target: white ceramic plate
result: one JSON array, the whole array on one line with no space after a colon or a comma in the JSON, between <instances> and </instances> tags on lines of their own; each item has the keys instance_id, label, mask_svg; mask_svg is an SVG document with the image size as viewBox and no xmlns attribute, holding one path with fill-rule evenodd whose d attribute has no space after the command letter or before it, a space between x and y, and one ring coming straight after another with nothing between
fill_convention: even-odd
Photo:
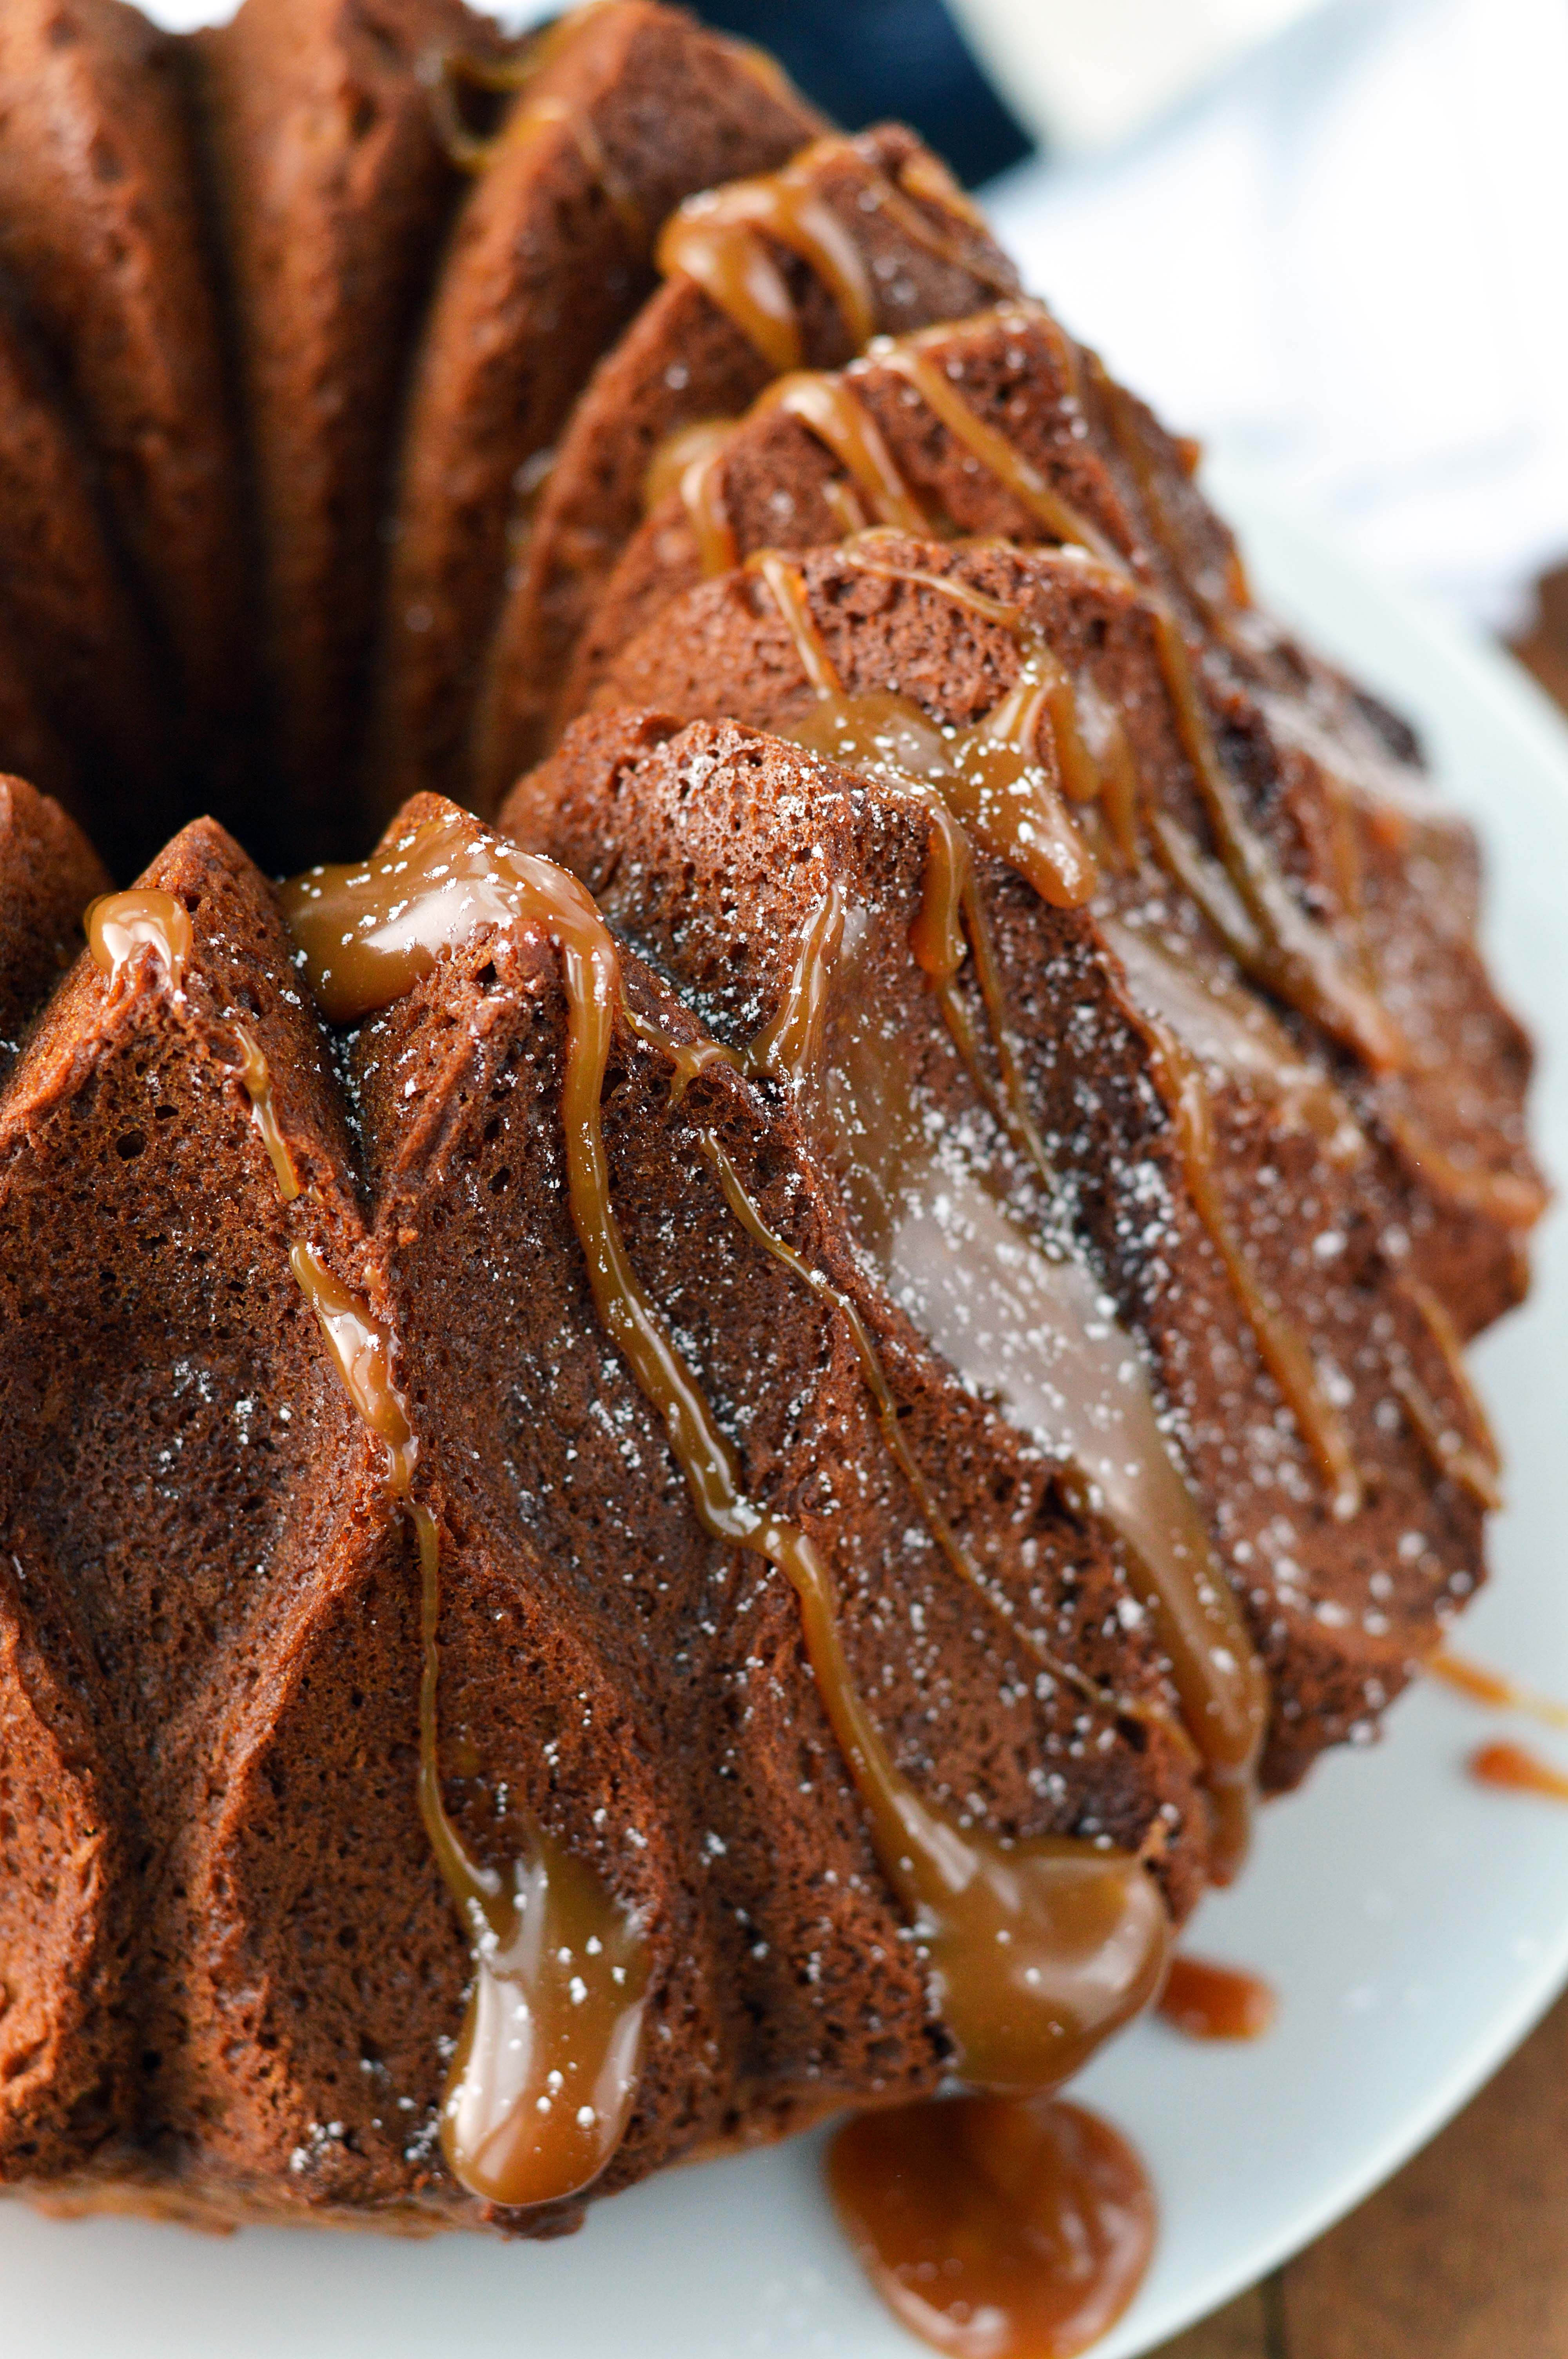
<instances>
[{"instance_id":1,"label":"white ceramic plate","mask_svg":"<svg viewBox=\"0 0 1568 2359\"><path fill-rule=\"evenodd\" d=\"M1203 1908L1194 1946L1262 1970L1282 1995L1281 2020L1266 2042L1232 2051L1190 2044L1155 2024L1137 2027L1080 2083L1083 2095L1129 2131L1152 2165L1163 2216L1159 2253L1142 2294L1097 2359L1132 2359L1224 2299L1320 2231L1435 2130L1522 2036L1568 1971L1568 1810L1476 1788L1461 1766L1486 1723L1457 1697L1429 1690L1402 1701L1381 1746L1325 1761L1303 1793L1269 1810L1243 1886ZM819 2183L819 2137L769 2153L674 2174L597 2209L578 2238L537 2248L453 2236L430 2244L260 2230L222 2240L124 2220L61 2224L0 2204L0 2350L16 2359L422 2359L460 2346L515 2359L739 2359L748 2354L908 2359L919 2349L881 2308L838 2237ZM1568 1174L1568 736L1520 673L1361 582L1309 538L1271 519L1234 481L1220 485L1266 596L1422 725L1443 783L1483 830L1490 856L1489 938L1499 974L1543 1047L1536 1122L1548 1168ZM1466 1647L1568 1697L1563 1404L1568 1402L1568 1222L1547 1223L1533 1300L1485 1343L1476 1358L1509 1456L1511 1508L1495 1527L1496 1583L1465 1623Z\"/></svg>"}]
</instances>

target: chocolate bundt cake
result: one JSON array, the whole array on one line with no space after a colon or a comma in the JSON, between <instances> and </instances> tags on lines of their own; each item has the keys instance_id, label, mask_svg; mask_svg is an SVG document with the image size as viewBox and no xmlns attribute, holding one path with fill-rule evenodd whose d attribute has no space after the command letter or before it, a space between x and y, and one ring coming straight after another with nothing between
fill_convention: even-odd
<instances>
[{"instance_id":1,"label":"chocolate bundt cake","mask_svg":"<svg viewBox=\"0 0 1568 2359\"><path fill-rule=\"evenodd\" d=\"M1432 796L1404 726L1270 622L1179 444L1033 300L941 165L900 126L833 135L763 59L647 0L602 0L519 47L452 0L248 0L222 31L171 42L115 0L15 0L0 49L0 2184L54 2209L558 2233L595 2193L859 2104L1054 2087L1159 1991L1174 1928L1244 1857L1251 1803L1375 1725L1479 1580L1498 1468L1461 1344L1519 1297L1541 1190L1523 1126L1530 1050L1477 958L1476 846Z\"/></svg>"}]
</instances>

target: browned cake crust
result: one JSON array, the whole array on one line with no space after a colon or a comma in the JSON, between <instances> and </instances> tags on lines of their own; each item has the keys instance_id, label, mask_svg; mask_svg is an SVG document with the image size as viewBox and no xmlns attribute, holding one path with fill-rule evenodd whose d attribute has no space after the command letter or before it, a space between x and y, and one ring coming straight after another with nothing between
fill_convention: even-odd
<instances>
[{"instance_id":1,"label":"browned cake crust","mask_svg":"<svg viewBox=\"0 0 1568 2359\"><path fill-rule=\"evenodd\" d=\"M537 759L568 658L610 571L643 516L647 470L660 446L687 428L741 416L777 372L770 358L696 279L676 272L652 298L595 372L575 408L546 480L515 532L509 588L492 646L476 732L473 774L475 808L491 810L529 761ZM860 258L869 301L865 321L848 321L831 288L801 256L762 233L795 302L801 365L813 369L840 366L858 349L859 331L885 334L964 316L1017 284L1014 269L912 132L889 125L853 139L824 138L795 161L792 178L813 191Z\"/></svg>"},{"instance_id":2,"label":"browned cake crust","mask_svg":"<svg viewBox=\"0 0 1568 2359\"><path fill-rule=\"evenodd\" d=\"M145 858L167 832L178 810L179 781L171 766L171 734L158 698L158 669L104 516L93 462L76 432L36 336L0 288L0 630L16 672L0 758L18 769L42 748L45 762L34 775L59 792L118 867Z\"/></svg>"},{"instance_id":3,"label":"browned cake crust","mask_svg":"<svg viewBox=\"0 0 1568 2359\"><path fill-rule=\"evenodd\" d=\"M1164 1081L1135 1013L1166 1014L1170 993L1146 1003L1116 918L1152 919L1152 953L1204 990L1224 956L1162 907L1152 879L1108 895L1093 912L1052 909L998 861L983 864L984 890L1032 1104L1058 1181L1054 1196L1031 1184L962 1063L908 945L929 856L925 812L905 791L841 771L726 723L686 729L629 712L578 723L554 760L516 789L502 823L583 876L632 943L694 998L719 1038L748 1039L773 1016L815 910L831 884L860 916L859 950L835 980L819 1054L825 1071L853 1068L853 1031L871 1006L947 1131L962 1132L970 1156L1009 1170L1010 1201L1029 1201L1033 1229L1048 1242L1066 1217L1149 1359L1223 1561L1249 1612L1275 1698L1266 1782L1293 1784L1321 1747L1370 1723L1483 1575L1480 1502L1434 1466L1408 1416L1389 1416L1400 1370L1412 1364L1454 1419L1469 1414L1385 1246L1410 1198L1344 1114L1325 1125L1332 1087L1309 1107L1210 1055L1211 1165L1228 1224L1257 1288L1330 1377L1361 1490L1347 1516L1275 1382L1195 1198ZM988 709L1005 690L1011 646L964 617L971 649L935 615L890 615L889 584L871 582L862 600L840 578L822 612L851 693L882 686L892 648L904 679L942 679L951 706ZM1030 602L1056 650L1141 713L1139 756L1167 809L1190 811L1195 801L1138 614L1075 592L1069 577ZM842 1178L847 1147L809 1090L802 1102L814 1147ZM786 672L790 650L759 628L757 676ZM985 565L993 592L1010 562Z\"/></svg>"},{"instance_id":4,"label":"browned cake crust","mask_svg":"<svg viewBox=\"0 0 1568 2359\"><path fill-rule=\"evenodd\" d=\"M517 1835L496 1796L537 1817L643 1912L654 1977L636 2110L606 2189L715 2140L772 2134L845 2096L930 2088L943 2049L801 1650L798 1612L783 1580L702 1533L659 1420L603 1342L562 1197L557 1111L564 1011L555 954L536 933L480 931L352 1044L358 1168L266 886L217 829L189 829L143 881L180 899L194 930L178 995L150 956L110 982L85 958L47 1013L0 1104L0 1414L12 1442L1 1484L0 1709L22 1794L1 1901L12 2003L0 2024L0 2180L85 2203L97 2184L242 2214L355 2211L439 2223L485 2216L440 2170L432 2131L467 1969L465 1940L415 1810L418 1576L374 1451L341 1395L287 1258L301 1236L397 1323L400 1379L427 1442L417 1481L441 1533L440 1691L448 1807L482 1859ZM963 1391L865 1277L792 1115L723 1067L673 1101L667 1060L621 1030L604 1098L611 1186L633 1253L715 1400L734 1405L747 1484L832 1549L849 1655L907 1771L937 1796L983 1793L1002 1827L1100 1832L1148 1856L1179 1914L1201 1888L1206 1841L1184 1746L1054 1681L1021 1680L1016 1639L908 1528L917 1512L879 1440L847 1328L738 1228L695 1141L716 1129L770 1220L854 1298L883 1343L902 1409L1002 1589L1116 1696L1162 1700L1158 1654L1117 1612L1126 1581L1112 1551L1062 1503L1054 1472ZM306 1193L285 1213L237 1075L240 1026L265 1053L280 1128ZM651 974L631 970L632 1007L690 1038L697 1027ZM105 1221L73 1217L87 1174Z\"/></svg>"},{"instance_id":5,"label":"browned cake crust","mask_svg":"<svg viewBox=\"0 0 1568 2359\"><path fill-rule=\"evenodd\" d=\"M0 1058L8 1071L25 1027L79 953L79 920L89 901L110 888L111 880L79 829L54 801L18 777L0 777Z\"/></svg>"},{"instance_id":6,"label":"browned cake crust","mask_svg":"<svg viewBox=\"0 0 1568 2359\"><path fill-rule=\"evenodd\" d=\"M1074 521L1169 600L1193 636L1222 638L1235 658L1287 689L1323 673L1250 604L1234 539L1195 482L1197 445L1178 443L1036 299L992 309L901 342L901 350L946 384L1034 476L1031 492L1001 481L920 394L894 351L876 347L843 373L842 384L879 433L898 482L914 508L944 533L1009 538L1025 544L1065 540ZM867 524L905 521L883 515L799 417L784 413L758 403L717 462L705 490L708 511L726 526L739 557L764 545L799 550L842 538L846 491L862 505ZM589 702L600 675L666 600L701 579L709 561L679 493L669 494L625 548L563 685L557 716L563 723Z\"/></svg>"},{"instance_id":7,"label":"browned cake crust","mask_svg":"<svg viewBox=\"0 0 1568 2359\"><path fill-rule=\"evenodd\" d=\"M151 873L190 910L203 947L177 1002L150 956L112 984L83 956L28 1043L5 1093L4 1118L5 1415L5 1712L27 1805L13 1820L11 1872L0 1884L11 2006L4 2019L7 2177L45 2179L81 2166L110 2139L157 2142L188 2134L199 2093L227 2131L278 2162L266 2139L273 2059L223 2060L244 1985L224 1971L232 1919L214 1864L243 1769L247 1723L271 1708L304 1598L331 1596L343 1558L375 1545L374 1524L357 1533L378 1495L373 1449L336 1381L289 1270L276 1192L232 1068L235 1009L276 1064L292 1144L316 1186L306 1224L337 1250L357 1232L341 1127L265 886L217 829L203 821L181 836ZM205 2034L211 2048L200 2093L184 2065Z\"/></svg>"},{"instance_id":8,"label":"browned cake crust","mask_svg":"<svg viewBox=\"0 0 1568 2359\"><path fill-rule=\"evenodd\" d=\"M0 256L50 349L104 473L120 533L146 588L168 666L161 684L187 722L187 756L200 772L214 761L214 733L243 712L247 647L238 468L186 100L181 47L119 0L8 0L0 14Z\"/></svg>"},{"instance_id":9,"label":"browned cake crust","mask_svg":"<svg viewBox=\"0 0 1568 2359\"><path fill-rule=\"evenodd\" d=\"M265 687L291 857L333 855L363 840L346 785L362 741L371 636L385 556L383 536L392 440L441 237L463 181L437 136L427 69L443 49L481 55L494 46L494 28L456 0L246 0L228 27L200 36L199 78L231 290L260 551Z\"/></svg>"},{"instance_id":10,"label":"browned cake crust","mask_svg":"<svg viewBox=\"0 0 1568 2359\"><path fill-rule=\"evenodd\" d=\"M1299 1035L1318 1034L1314 1050L1401 1174L1397 1190L1411 1271L1441 1294L1464 1336L1477 1332L1519 1298L1523 1240L1543 1198L1528 1140L1525 1106L1531 1063L1529 1039L1492 987L1477 948L1478 857L1471 831L1432 796L1421 770L1331 733L1309 705L1209 676L1210 724L1285 878L1306 908L1329 910L1401 1034L1407 1056L1393 1071L1372 1071L1297 1009L1291 1016ZM1065 611L1140 612L1147 634L1151 611L1130 584L1085 584L1073 561L991 549L959 555L891 538L872 550L819 553L804 569L818 623L855 680L869 688L899 685L937 720L968 724L1017 677L1019 649L939 595L878 581L856 558L968 580L1014 603L1054 641ZM630 647L601 691L605 701L786 726L808 713L816 699L776 610L754 581L732 576L683 600L676 629L664 619ZM1107 690L1135 742L1152 705L1170 712L1169 685L1146 651L1140 679L1110 679ZM1068 632L1066 656L1081 663L1082 632ZM1189 901L1186 924L1201 925Z\"/></svg>"},{"instance_id":11,"label":"browned cake crust","mask_svg":"<svg viewBox=\"0 0 1568 2359\"><path fill-rule=\"evenodd\" d=\"M1198 494L1176 446L1035 308L992 313L915 339L920 353L1086 529L1174 613L1198 655L1216 726L1243 747L1249 794L1281 866L1308 907L1338 911L1409 1052L1366 1085L1379 1121L1431 1195L1422 1268L1451 1296L1467 1333L1518 1299L1524 1277L1519 1243L1545 1201L1524 1129L1529 1045L1487 984L1473 938L1477 870L1469 832L1431 799L1410 742L1249 603L1228 534ZM676 494L632 540L581 641L563 711L592 694L684 711L769 717L754 701L725 705L661 619L670 598L702 575L696 533ZM895 365L874 352L845 373L920 508L970 537L1062 538L931 411ZM760 406L716 462L714 493L740 557L769 546L805 549L842 538L841 463L799 419ZM1110 429L1075 431L1108 410L1114 395L1149 458L1136 467Z\"/></svg>"},{"instance_id":12,"label":"browned cake crust","mask_svg":"<svg viewBox=\"0 0 1568 2359\"><path fill-rule=\"evenodd\" d=\"M582 15L524 89L458 221L414 384L397 497L373 791L383 817L416 788L466 793L466 734L482 654L504 585L507 516L524 470L549 448L596 361L651 290L651 245L665 216L689 192L779 165L819 126L811 111L726 42L647 0L620 0Z\"/></svg>"}]
</instances>

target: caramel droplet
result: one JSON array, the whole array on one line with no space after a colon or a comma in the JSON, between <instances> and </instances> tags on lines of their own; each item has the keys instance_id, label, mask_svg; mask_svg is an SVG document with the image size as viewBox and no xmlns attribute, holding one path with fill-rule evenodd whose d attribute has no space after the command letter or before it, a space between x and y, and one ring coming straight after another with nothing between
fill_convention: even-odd
<instances>
[{"instance_id":1,"label":"caramel droplet","mask_svg":"<svg viewBox=\"0 0 1568 2359\"><path fill-rule=\"evenodd\" d=\"M1543 1762L1521 1747L1508 1742L1496 1742L1476 1749L1467 1764L1470 1776L1479 1783L1508 1790L1523 1792L1562 1802L1568 1802L1568 1775Z\"/></svg>"},{"instance_id":2,"label":"caramel droplet","mask_svg":"<svg viewBox=\"0 0 1568 2359\"><path fill-rule=\"evenodd\" d=\"M1279 2008L1276 1995L1269 1984L1256 1974L1187 1954L1174 1956L1156 2009L1162 2017L1190 2038L1204 2040L1248 2041L1263 2037L1272 2027Z\"/></svg>"},{"instance_id":3,"label":"caramel droplet","mask_svg":"<svg viewBox=\"0 0 1568 2359\"><path fill-rule=\"evenodd\" d=\"M190 917L183 903L168 893L146 888L102 897L91 904L85 919L89 949L97 965L114 979L124 970L138 950L148 948L164 969L175 995L180 994L192 945Z\"/></svg>"},{"instance_id":4,"label":"caramel droplet","mask_svg":"<svg viewBox=\"0 0 1568 2359\"><path fill-rule=\"evenodd\" d=\"M419 1806L433 1853L473 1941L474 1984L441 2110L441 2147L455 2177L471 2193L511 2209L529 2208L579 2192L600 2176L624 2135L638 2081L649 1960L634 1919L611 1896L598 1875L529 1819L526 1855L512 1864L509 1876L474 1864L443 1803L438 1764L438 1535L428 1511L416 1503L410 1509L421 1560L423 1661L420 1700Z\"/></svg>"},{"instance_id":5,"label":"caramel droplet","mask_svg":"<svg viewBox=\"0 0 1568 2359\"><path fill-rule=\"evenodd\" d=\"M872 2283L903 2323L937 2350L966 2359L1072 2359L1104 2335L1130 2304L1148 2268L1156 2233L1156 2206L1143 2165L1120 2134L1082 2107L1057 2102L957 2098L863 2114L841 2128L828 2153L827 2183L840 2221Z\"/></svg>"}]
</instances>

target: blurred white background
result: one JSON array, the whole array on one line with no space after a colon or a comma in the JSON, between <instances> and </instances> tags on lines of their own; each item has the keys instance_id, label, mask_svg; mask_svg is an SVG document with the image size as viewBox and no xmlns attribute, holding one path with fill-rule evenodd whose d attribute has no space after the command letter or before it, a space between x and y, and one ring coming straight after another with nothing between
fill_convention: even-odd
<instances>
[{"instance_id":1,"label":"blurred white background","mask_svg":"<svg viewBox=\"0 0 1568 2359\"><path fill-rule=\"evenodd\" d=\"M1515 632L1527 623L1533 577L1568 557L1568 0L947 0L973 51L1042 151L985 191L999 227L1036 289L1169 419L1249 472L1264 495L1326 531L1372 569L1491 629ZM180 28L231 14L233 0L151 0L151 13ZM518 27L556 12L559 0L490 1ZM792 20L792 0L775 0L758 27L777 41ZM845 0L845 34L872 13L876 0Z\"/></svg>"},{"instance_id":2,"label":"blurred white background","mask_svg":"<svg viewBox=\"0 0 1568 2359\"><path fill-rule=\"evenodd\" d=\"M1170 45L1165 79L1129 69L1129 113L1108 114L1103 59L1092 83L1099 116L1077 91L1056 118L1046 114L1044 79L1013 72L1006 94L1033 126L1057 136L1048 159L1024 163L987 193L1002 238L1065 320L1168 417L1253 469L1280 501L1328 529L1368 563L1496 629L1520 625L1535 574L1568 558L1568 13L1563 0L1351 0L1308 9L1251 0L954 0L997 72L1011 56L995 27L1051 25L1055 44L1099 19L1147 14L1204 22L1214 39L1206 56ZM1295 20L1251 47L1259 21Z\"/></svg>"}]
</instances>

